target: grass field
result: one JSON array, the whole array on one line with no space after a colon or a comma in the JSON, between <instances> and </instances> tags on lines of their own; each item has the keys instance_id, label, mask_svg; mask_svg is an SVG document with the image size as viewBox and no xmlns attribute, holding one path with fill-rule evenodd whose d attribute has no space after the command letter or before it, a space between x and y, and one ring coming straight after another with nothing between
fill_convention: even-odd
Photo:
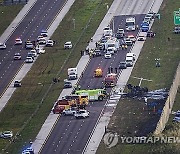
<instances>
[{"instance_id":1,"label":"grass field","mask_svg":"<svg viewBox=\"0 0 180 154\"><path fill-rule=\"evenodd\" d=\"M80 51L85 49L88 44L88 42L95 32L100 23L107 11L106 7L107 4L111 4L113 0L77 0L74 4L57 29L52 37L57 43L54 48L46 48L46 54L40 56L22 82L22 88L17 89L8 103L6 107L0 114L0 131L7 130L13 130L14 134L18 133L19 134L15 140L10 145L10 142L6 140L0 139L0 149L4 149L0 153L10 152L8 153L19 153L24 145L35 138L45 120L49 114L54 102L56 101L63 87L63 82L67 75L67 68L76 66L77 62L79 61L80 55ZM64 50L63 47L64 42L69 41L70 39L75 46L72 50ZM60 82L56 84L52 84L53 77L60 77ZM73 17L76 21L76 26L74 32L73 25ZM67 62L64 64L65 60ZM48 87L49 89L47 94Z\"/></svg>"},{"instance_id":2,"label":"grass field","mask_svg":"<svg viewBox=\"0 0 180 154\"><path fill-rule=\"evenodd\" d=\"M161 20L156 20L152 28L156 33L156 38L150 38L146 41L139 58L131 75L132 76L141 77L152 80L154 81L150 82L142 81L142 87L147 86L149 90L153 90L163 88L170 88L178 65L180 61L180 55L179 53L180 49L180 45L179 41L180 39L180 35L173 34L172 31L174 27L173 20L173 11L178 10L180 5L180 1L172 0L164 0L159 13L161 14ZM151 122L148 118L153 118L153 114L150 113L150 116L146 116L146 115L142 109L144 104L143 101L139 101L134 99L121 99L112 117L108 128L112 131L118 132L120 136L132 136L136 134L139 130L139 128L146 129L146 123ZM159 153L180 153L179 146L180 145L174 144L122 144L119 142L116 146L108 149L102 141L98 150L97 154L107 153L112 154L127 154L131 153L135 154L154 153L154 154ZM161 135L175 136L179 136L179 125L171 122L172 118L171 116L169 122L165 130ZM178 90L176 101L173 110L175 111L180 109L179 103L180 101L180 93ZM140 82L135 79L130 77L128 83L136 85ZM161 67L157 68L155 66L155 58L160 58ZM171 39L168 42L168 36Z\"/></svg>"},{"instance_id":3,"label":"grass field","mask_svg":"<svg viewBox=\"0 0 180 154\"><path fill-rule=\"evenodd\" d=\"M0 36L10 24L19 12L23 6L24 5L10 5L6 6L4 5L0 5L0 19L4 19L2 20L0 20Z\"/></svg>"}]
</instances>

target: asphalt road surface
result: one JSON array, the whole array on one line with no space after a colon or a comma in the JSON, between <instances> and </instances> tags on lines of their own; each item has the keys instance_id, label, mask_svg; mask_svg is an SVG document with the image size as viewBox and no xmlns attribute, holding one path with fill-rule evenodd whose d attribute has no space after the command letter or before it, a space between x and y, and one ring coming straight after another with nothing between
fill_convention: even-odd
<instances>
[{"instance_id":1,"label":"asphalt road surface","mask_svg":"<svg viewBox=\"0 0 180 154\"><path fill-rule=\"evenodd\" d=\"M67 117L62 116L59 120L41 151L42 154L52 153L71 154L78 154L82 153L88 139L97 121L100 114L104 107L105 101L101 101L103 102L98 102L90 103L87 108L90 112L90 117L86 119L78 119L78 120L71 116ZM80 81L81 89L91 89L100 88L104 85L102 85L103 78L106 75L110 66L114 68L118 66L120 61L125 60L125 56L128 51L129 53L131 46L126 50L120 50L114 55L113 55L111 59L105 59L104 56L92 58L86 70L83 75L82 79ZM138 1L140 0L133 0L135 1L127 0L122 0L119 7L118 6L117 14L114 18L114 31L116 32L118 27L125 28L125 19L128 15L132 15L136 17L136 24L140 25L145 15L150 9L154 2L155 1L144 0ZM103 72L103 76L102 78L94 78L94 70L98 67L102 68ZM129 34L133 34L135 35L139 32L137 31L133 32L129 32ZM104 27L106 26L108 25L104 25ZM122 70L117 70L120 71Z\"/></svg>"},{"instance_id":2,"label":"asphalt road surface","mask_svg":"<svg viewBox=\"0 0 180 154\"><path fill-rule=\"evenodd\" d=\"M77 154L82 153L82 152L91 133L103 108L105 103L105 101L101 102L98 102L90 103L86 109L90 111L90 117L86 119L76 119L72 116L62 116L59 120L42 150L41 153L43 154L52 153L73 154ZM131 47L127 47L129 48L126 50L122 50L120 49L117 53L113 55L111 59L105 59L104 56L92 58L81 80L80 81L81 89L92 89L99 88L103 87L102 80L103 82L104 76L108 73L108 69L110 66L114 68L118 66L120 61L124 61L125 59L126 53L129 52ZM116 16L114 20L115 24L115 30L116 32L119 25L123 28L125 28L125 20L127 16ZM103 77L101 78L94 78L94 72L97 67L98 67L102 68L103 72ZM137 23L139 24L142 22L144 15L135 15ZM137 35L138 31L133 31L135 32L128 32L127 36L129 34ZM108 88L109 93L111 88ZM118 69L118 72L122 71Z\"/></svg>"},{"instance_id":3,"label":"asphalt road surface","mask_svg":"<svg viewBox=\"0 0 180 154\"><path fill-rule=\"evenodd\" d=\"M28 39L32 41L33 41L37 40L37 36L41 34L41 30L46 30L53 20L66 1L67 0L38 0L26 16L23 21L22 21L14 32L6 42L7 48L6 50L0 50L0 97L4 91L16 73L23 64L26 58L27 54L29 50L26 50L24 47L25 43ZM16 52L22 53L21 54L22 58L23 59L14 61L13 57ZM22 40L24 45L14 45L16 37L17 39L19 36Z\"/></svg>"}]
</instances>

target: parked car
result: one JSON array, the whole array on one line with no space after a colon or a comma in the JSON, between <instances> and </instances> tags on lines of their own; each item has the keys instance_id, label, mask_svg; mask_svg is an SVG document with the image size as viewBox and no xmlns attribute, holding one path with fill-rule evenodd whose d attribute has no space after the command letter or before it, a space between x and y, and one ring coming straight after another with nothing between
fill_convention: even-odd
<instances>
[{"instance_id":1,"label":"parked car","mask_svg":"<svg viewBox=\"0 0 180 154\"><path fill-rule=\"evenodd\" d=\"M74 115L76 119L81 118L85 118L89 117L89 112L86 110L82 109L78 111L77 111Z\"/></svg>"},{"instance_id":2,"label":"parked car","mask_svg":"<svg viewBox=\"0 0 180 154\"><path fill-rule=\"evenodd\" d=\"M146 36L149 37L155 37L155 33L152 31L148 31Z\"/></svg>"},{"instance_id":3,"label":"parked car","mask_svg":"<svg viewBox=\"0 0 180 154\"><path fill-rule=\"evenodd\" d=\"M45 45L46 43L46 39L44 37L40 39L39 38L38 43L40 45Z\"/></svg>"},{"instance_id":4,"label":"parked car","mask_svg":"<svg viewBox=\"0 0 180 154\"><path fill-rule=\"evenodd\" d=\"M180 117L174 117L173 120L173 122L180 122Z\"/></svg>"},{"instance_id":5,"label":"parked car","mask_svg":"<svg viewBox=\"0 0 180 154\"><path fill-rule=\"evenodd\" d=\"M41 36L46 37L48 36L48 34L46 30L42 30L41 32Z\"/></svg>"},{"instance_id":6,"label":"parked car","mask_svg":"<svg viewBox=\"0 0 180 154\"><path fill-rule=\"evenodd\" d=\"M64 88L72 88L72 83L71 82L67 80L68 81L65 80L64 84Z\"/></svg>"},{"instance_id":7,"label":"parked car","mask_svg":"<svg viewBox=\"0 0 180 154\"><path fill-rule=\"evenodd\" d=\"M13 132L11 131L6 131L2 132L2 134L0 136L0 137L6 139L14 137L13 136Z\"/></svg>"},{"instance_id":8,"label":"parked car","mask_svg":"<svg viewBox=\"0 0 180 154\"><path fill-rule=\"evenodd\" d=\"M64 49L71 49L72 47L72 42L70 41L66 42L64 45Z\"/></svg>"},{"instance_id":9,"label":"parked car","mask_svg":"<svg viewBox=\"0 0 180 154\"><path fill-rule=\"evenodd\" d=\"M23 42L22 41L20 38L17 38L15 41L15 45L22 45Z\"/></svg>"},{"instance_id":10,"label":"parked car","mask_svg":"<svg viewBox=\"0 0 180 154\"><path fill-rule=\"evenodd\" d=\"M34 61L32 57L27 56L25 62L28 63L33 63L33 61Z\"/></svg>"},{"instance_id":11,"label":"parked car","mask_svg":"<svg viewBox=\"0 0 180 154\"><path fill-rule=\"evenodd\" d=\"M180 27L175 27L173 32L176 34L180 34Z\"/></svg>"},{"instance_id":12,"label":"parked car","mask_svg":"<svg viewBox=\"0 0 180 154\"><path fill-rule=\"evenodd\" d=\"M27 42L26 40L25 47L27 49L33 49L34 47L34 46L32 42L28 40Z\"/></svg>"},{"instance_id":13,"label":"parked car","mask_svg":"<svg viewBox=\"0 0 180 154\"><path fill-rule=\"evenodd\" d=\"M37 54L44 54L45 52L45 50L41 48L37 48L36 50Z\"/></svg>"},{"instance_id":14,"label":"parked car","mask_svg":"<svg viewBox=\"0 0 180 154\"><path fill-rule=\"evenodd\" d=\"M37 57L37 53L35 49L33 49L29 52L34 56L32 57Z\"/></svg>"},{"instance_id":15,"label":"parked car","mask_svg":"<svg viewBox=\"0 0 180 154\"><path fill-rule=\"evenodd\" d=\"M104 59L111 59L111 53L105 53L104 57L106 58Z\"/></svg>"},{"instance_id":16,"label":"parked car","mask_svg":"<svg viewBox=\"0 0 180 154\"><path fill-rule=\"evenodd\" d=\"M6 49L6 44L4 43L0 43L0 50L5 49Z\"/></svg>"},{"instance_id":17,"label":"parked car","mask_svg":"<svg viewBox=\"0 0 180 154\"><path fill-rule=\"evenodd\" d=\"M146 39L147 38L143 35L139 35L137 40L140 41L145 41Z\"/></svg>"},{"instance_id":18,"label":"parked car","mask_svg":"<svg viewBox=\"0 0 180 154\"><path fill-rule=\"evenodd\" d=\"M119 67L119 69L126 69L127 67L126 62L120 62Z\"/></svg>"},{"instance_id":19,"label":"parked car","mask_svg":"<svg viewBox=\"0 0 180 154\"><path fill-rule=\"evenodd\" d=\"M66 116L67 115L73 115L77 112L76 111L74 108L71 108L63 110L62 114Z\"/></svg>"},{"instance_id":20,"label":"parked car","mask_svg":"<svg viewBox=\"0 0 180 154\"><path fill-rule=\"evenodd\" d=\"M15 53L14 56L14 60L21 60L21 54L19 53Z\"/></svg>"},{"instance_id":21,"label":"parked car","mask_svg":"<svg viewBox=\"0 0 180 154\"><path fill-rule=\"evenodd\" d=\"M47 40L46 45L48 47L53 47L54 43L54 41L52 40Z\"/></svg>"},{"instance_id":22,"label":"parked car","mask_svg":"<svg viewBox=\"0 0 180 154\"><path fill-rule=\"evenodd\" d=\"M14 87L21 87L21 81L16 80L14 83Z\"/></svg>"}]
</instances>

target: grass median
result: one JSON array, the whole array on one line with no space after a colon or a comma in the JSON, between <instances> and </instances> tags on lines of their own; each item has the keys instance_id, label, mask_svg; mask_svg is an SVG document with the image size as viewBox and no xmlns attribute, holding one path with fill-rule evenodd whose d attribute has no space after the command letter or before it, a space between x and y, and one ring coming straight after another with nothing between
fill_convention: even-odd
<instances>
[{"instance_id":1,"label":"grass median","mask_svg":"<svg viewBox=\"0 0 180 154\"><path fill-rule=\"evenodd\" d=\"M14 5L0 5L0 19L2 19L4 20L0 20L0 36L2 35L5 30L10 24L22 8L24 5L18 4Z\"/></svg>"},{"instance_id":2,"label":"grass median","mask_svg":"<svg viewBox=\"0 0 180 154\"><path fill-rule=\"evenodd\" d=\"M46 53L40 56L26 76L22 81L22 87L17 89L10 100L5 108L0 114L0 131L7 130L12 130L16 135L17 131L19 134L15 140L11 143L7 140L0 139L0 148L2 153L8 152L11 153L19 153L25 144L26 145L30 140L34 140L42 125L49 114L54 102L56 101L63 87L63 83L65 78L67 78L67 68L76 66L80 58L80 51L85 49L91 37L92 37L103 18L107 11L107 4L111 4L113 0L80 0L76 1L61 23L51 38L57 42L53 48L46 48ZM74 46L72 50L64 50L63 46L66 41L72 41ZM52 85L52 80L55 76L60 78L60 82ZM75 19L75 28L74 30L73 19Z\"/></svg>"},{"instance_id":3,"label":"grass median","mask_svg":"<svg viewBox=\"0 0 180 154\"><path fill-rule=\"evenodd\" d=\"M171 33L174 29L173 16L173 11L178 10L178 6L180 6L180 2L175 0L170 1L164 0L162 5L160 9L161 18L160 20L156 19L153 25L152 30L157 33L155 38L148 38L144 45L139 58L128 82L134 85L139 85L139 80L132 78L133 76L138 77L142 77L146 79L152 80L152 82L144 81L142 83L142 87L147 87L152 90L163 88L167 88L169 89L172 83L177 67L179 63L180 55L179 53L180 49L180 45L179 41L180 39L180 35ZM156 113L143 111L144 103L145 102L134 99L129 99L125 98L120 100L114 113L109 124L108 129L112 131L118 132L120 137L124 135L125 136L135 136L139 130L148 129L146 124L149 123L149 124L153 121L153 117ZM136 154L151 153L179 153L179 145L175 144L122 144L119 137L119 142L116 146L111 148L107 148L102 141L98 149L97 154L105 153L114 154L127 154L132 153ZM173 123L170 128L175 128L174 133L172 130L174 129L169 129L169 132L164 132L166 135L170 133L176 136L179 131L179 127L175 124L175 127ZM155 64L157 58L160 58L161 67L156 67ZM179 91L177 94L176 102L180 102ZM175 112L179 107L179 106L174 108ZM148 136L152 136L149 133Z\"/></svg>"}]
</instances>

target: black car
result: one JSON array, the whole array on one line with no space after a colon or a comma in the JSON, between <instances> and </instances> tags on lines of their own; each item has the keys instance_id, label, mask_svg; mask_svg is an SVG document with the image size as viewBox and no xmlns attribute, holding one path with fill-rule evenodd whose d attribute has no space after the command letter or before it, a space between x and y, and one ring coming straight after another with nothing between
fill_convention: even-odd
<instances>
[{"instance_id":1,"label":"black car","mask_svg":"<svg viewBox=\"0 0 180 154\"><path fill-rule=\"evenodd\" d=\"M94 52L96 57L101 56L101 50L95 50L95 52Z\"/></svg>"},{"instance_id":2,"label":"black car","mask_svg":"<svg viewBox=\"0 0 180 154\"><path fill-rule=\"evenodd\" d=\"M16 80L14 83L14 87L21 87L21 82Z\"/></svg>"},{"instance_id":3,"label":"black car","mask_svg":"<svg viewBox=\"0 0 180 154\"><path fill-rule=\"evenodd\" d=\"M127 67L126 62L120 62L119 67L119 69L126 69Z\"/></svg>"},{"instance_id":4,"label":"black car","mask_svg":"<svg viewBox=\"0 0 180 154\"><path fill-rule=\"evenodd\" d=\"M151 31L148 31L147 33L147 37L155 37L155 33Z\"/></svg>"}]
</instances>

